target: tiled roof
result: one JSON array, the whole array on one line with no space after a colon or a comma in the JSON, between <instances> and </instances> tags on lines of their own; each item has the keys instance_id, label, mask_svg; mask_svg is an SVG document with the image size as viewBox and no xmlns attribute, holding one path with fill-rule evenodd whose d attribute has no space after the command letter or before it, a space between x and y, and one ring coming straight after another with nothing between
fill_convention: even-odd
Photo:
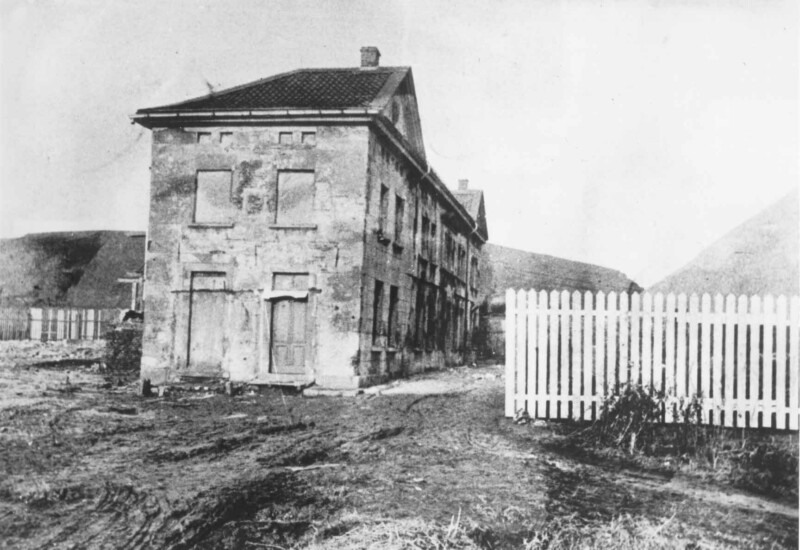
<instances>
[{"instance_id":1,"label":"tiled roof","mask_svg":"<svg viewBox=\"0 0 800 550\"><path fill-rule=\"evenodd\" d=\"M367 108L381 95L381 91L393 75L398 76L393 81L397 86L408 71L408 67L379 67L372 69L348 68L344 69L304 69L281 74L183 102L152 108L140 109L137 114L179 111L245 109L326 109Z\"/></svg>"}]
</instances>

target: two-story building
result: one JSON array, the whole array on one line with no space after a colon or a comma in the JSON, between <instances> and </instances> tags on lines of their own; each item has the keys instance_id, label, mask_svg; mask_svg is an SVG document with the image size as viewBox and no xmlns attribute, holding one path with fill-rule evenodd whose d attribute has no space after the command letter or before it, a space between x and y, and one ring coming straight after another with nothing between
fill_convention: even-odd
<instances>
[{"instance_id":1,"label":"two-story building","mask_svg":"<svg viewBox=\"0 0 800 550\"><path fill-rule=\"evenodd\" d=\"M486 296L481 285L482 247L488 237L481 191L458 190L464 204L445 186L426 160L412 72L409 67L381 67L377 48L362 48L360 68L296 70L173 105L138 110L132 120L152 130L151 196L145 272L145 320L141 376L158 385L193 377L217 377L255 383L315 383L328 387L358 387L468 359L479 306Z\"/></svg>"}]
</instances>

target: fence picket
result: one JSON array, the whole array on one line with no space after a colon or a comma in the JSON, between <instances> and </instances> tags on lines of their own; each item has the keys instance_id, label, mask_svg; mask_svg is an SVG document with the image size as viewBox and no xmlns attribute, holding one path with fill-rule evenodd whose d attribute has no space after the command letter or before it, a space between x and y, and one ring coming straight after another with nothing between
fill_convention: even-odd
<instances>
[{"instance_id":1,"label":"fence picket","mask_svg":"<svg viewBox=\"0 0 800 550\"><path fill-rule=\"evenodd\" d=\"M584 293L583 307L584 311L583 322L583 346L582 372L583 376L582 385L582 419L587 420L592 420L592 407L590 404L595 394L592 387L593 365L593 317L591 313L593 310L593 295L589 290Z\"/></svg>"},{"instance_id":2,"label":"fence picket","mask_svg":"<svg viewBox=\"0 0 800 550\"><path fill-rule=\"evenodd\" d=\"M699 369L698 359L699 349L699 299L696 294L692 294L689 299L688 336L688 342L689 354L688 358L687 391L686 396L690 398L694 397L697 393L697 381Z\"/></svg>"},{"instance_id":3,"label":"fence picket","mask_svg":"<svg viewBox=\"0 0 800 550\"><path fill-rule=\"evenodd\" d=\"M714 423L718 425L722 425L722 409L724 405L723 386L724 333L724 297L720 294L716 294L714 298L714 309L716 321L714 325L712 358L713 366L712 380L713 388Z\"/></svg>"},{"instance_id":4,"label":"fence picket","mask_svg":"<svg viewBox=\"0 0 800 550\"><path fill-rule=\"evenodd\" d=\"M704 293L701 298L701 308L700 321L701 325L700 346L700 381L697 393L703 397L703 422L710 423L711 419L710 413L712 412L711 397L711 348L712 344L711 337L711 299L708 293Z\"/></svg>"},{"instance_id":5,"label":"fence picket","mask_svg":"<svg viewBox=\"0 0 800 550\"><path fill-rule=\"evenodd\" d=\"M762 343L761 332L761 313L762 315L761 301L759 296L752 296L750 303L750 319L749 328L750 332L749 347L749 400L747 409L749 414L748 427L756 427L761 426L758 419L759 411L759 404L761 397L761 390L760 383L761 379L760 351Z\"/></svg>"},{"instance_id":6,"label":"fence picket","mask_svg":"<svg viewBox=\"0 0 800 550\"><path fill-rule=\"evenodd\" d=\"M653 311L653 349L652 353L653 367L653 385L656 392L662 391L664 387L664 367L665 361L663 324L664 314L664 298L663 294L659 292L654 296Z\"/></svg>"},{"instance_id":7,"label":"fence picket","mask_svg":"<svg viewBox=\"0 0 800 550\"><path fill-rule=\"evenodd\" d=\"M517 370L522 370L523 365L516 365L516 328L515 324L516 318L516 295L513 289L508 289L506 293L505 314L505 359L506 363L505 374L505 414L508 418L515 415L515 374Z\"/></svg>"},{"instance_id":8,"label":"fence picket","mask_svg":"<svg viewBox=\"0 0 800 550\"><path fill-rule=\"evenodd\" d=\"M748 320L748 300L746 296L740 295L738 299L737 310L736 341L735 343L736 347L735 392L735 402L734 400L735 414L734 419L737 427L743 427L745 423L746 400L745 402L747 376L746 335Z\"/></svg>"},{"instance_id":9,"label":"fence picket","mask_svg":"<svg viewBox=\"0 0 800 550\"><path fill-rule=\"evenodd\" d=\"M617 393L619 390L619 384L617 356L617 324L618 320L617 307L617 296L616 292L610 291L607 297L607 307L606 311L607 325L607 338L606 342L607 350L606 377L607 393Z\"/></svg>"},{"instance_id":10,"label":"fence picket","mask_svg":"<svg viewBox=\"0 0 800 550\"><path fill-rule=\"evenodd\" d=\"M525 365L526 361L527 343L526 344L527 322L526 314L527 310L527 292L523 290L517 291L516 302L516 309L517 317L515 326L517 331L516 342L516 357L515 364L520 365ZM516 412L525 410L525 402L524 397L527 392L526 381L527 369L519 368L517 372L516 380L515 384L516 388L516 398L514 406Z\"/></svg>"},{"instance_id":11,"label":"fence picket","mask_svg":"<svg viewBox=\"0 0 800 550\"><path fill-rule=\"evenodd\" d=\"M558 397L558 418L567 418L568 408L568 404L567 400L569 385L569 330L570 318L569 314L570 306L569 302L570 298L569 294L566 290L561 292L560 312L559 316L560 324L560 351Z\"/></svg>"},{"instance_id":12,"label":"fence picket","mask_svg":"<svg viewBox=\"0 0 800 550\"><path fill-rule=\"evenodd\" d=\"M782 295L778 297L776 305L777 309L776 328L776 345L775 362L776 368L775 379L776 401L776 429L785 429L786 425L786 382L787 372L786 368L787 322L787 304L786 297Z\"/></svg>"},{"instance_id":13,"label":"fence picket","mask_svg":"<svg viewBox=\"0 0 800 550\"><path fill-rule=\"evenodd\" d=\"M666 395L675 395L675 377L676 359L675 354L676 300L674 294L670 293L666 298L665 338L666 352L666 357L664 371L664 391ZM665 422L671 422L673 418L672 411L665 411Z\"/></svg>"},{"instance_id":14,"label":"fence picket","mask_svg":"<svg viewBox=\"0 0 800 550\"><path fill-rule=\"evenodd\" d=\"M536 313L538 309L536 291L530 290L528 293L526 316L528 320L527 341L527 349L526 360L535 365L536 357L536 335L538 319ZM535 370L526 369L526 385L525 408L529 415L535 416L535 408L536 400L535 396L537 391L536 384Z\"/></svg>"},{"instance_id":15,"label":"fence picket","mask_svg":"<svg viewBox=\"0 0 800 550\"><path fill-rule=\"evenodd\" d=\"M723 374L724 382L724 425L728 427L733 427L734 402L733 397L735 360L734 349L734 326L736 311L736 305L735 298L731 293L726 297L725 308L725 335L724 370Z\"/></svg>"},{"instance_id":16,"label":"fence picket","mask_svg":"<svg viewBox=\"0 0 800 550\"><path fill-rule=\"evenodd\" d=\"M537 374L537 394L536 405L537 409L536 413L538 418L547 418L547 405L545 399L548 390L547 381L547 358L548 354L547 341L547 331L549 326L547 317L548 305L548 295L546 291L542 290L539 294L538 300L539 310L537 317Z\"/></svg>"},{"instance_id":17,"label":"fence picket","mask_svg":"<svg viewBox=\"0 0 800 550\"><path fill-rule=\"evenodd\" d=\"M653 323L653 302L651 294L645 293L642 298L641 331L641 375L643 387L648 388L652 385L653 379L652 351Z\"/></svg>"},{"instance_id":18,"label":"fence picket","mask_svg":"<svg viewBox=\"0 0 800 550\"><path fill-rule=\"evenodd\" d=\"M580 313L586 309L582 305L581 296L578 291L574 291L571 297L571 306L572 310L571 319L571 336L570 343L571 351L570 374L570 385L571 405L570 418L577 419L580 417L581 388L581 346L582 342L581 337L581 325L582 319Z\"/></svg>"},{"instance_id":19,"label":"fence picket","mask_svg":"<svg viewBox=\"0 0 800 550\"><path fill-rule=\"evenodd\" d=\"M549 322L549 338L548 371L549 376L548 385L549 404L548 415L549 418L558 418L557 408L558 368L558 356L559 300L559 293L555 290L550 293L550 300L549 309L550 313Z\"/></svg>"},{"instance_id":20,"label":"fence picket","mask_svg":"<svg viewBox=\"0 0 800 550\"><path fill-rule=\"evenodd\" d=\"M623 291L619 296L619 331L618 342L619 354L617 374L619 385L627 384L630 380L629 357L629 295Z\"/></svg>"},{"instance_id":21,"label":"fence picket","mask_svg":"<svg viewBox=\"0 0 800 550\"><path fill-rule=\"evenodd\" d=\"M605 368L606 361L605 354L606 333L605 335L606 319L605 309L606 303L606 297L604 292L600 291L596 296L595 317L595 339L594 343L595 357L595 371L594 394L597 398L593 404L593 418L598 418L600 414L600 399L607 394Z\"/></svg>"},{"instance_id":22,"label":"fence picket","mask_svg":"<svg viewBox=\"0 0 800 550\"><path fill-rule=\"evenodd\" d=\"M686 396L687 360L687 348L686 344L687 330L687 298L684 293L680 293L677 298L676 325L676 346L674 391L676 397ZM672 412L677 414L677 408Z\"/></svg>"},{"instance_id":23,"label":"fence picket","mask_svg":"<svg viewBox=\"0 0 800 550\"><path fill-rule=\"evenodd\" d=\"M641 299L639 293L635 293L630 296L630 357L629 361L630 369L630 379L633 384L642 384L641 366L642 362L640 348L640 341L642 337L641 316Z\"/></svg>"},{"instance_id":24,"label":"fence picket","mask_svg":"<svg viewBox=\"0 0 800 550\"><path fill-rule=\"evenodd\" d=\"M789 406L790 410L789 419L789 428L793 430L797 430L800 423L800 392L798 386L798 370L800 370L800 297L795 296L791 298L790 307L789 353Z\"/></svg>"},{"instance_id":25,"label":"fence picket","mask_svg":"<svg viewBox=\"0 0 800 550\"><path fill-rule=\"evenodd\" d=\"M774 345L773 333L775 321L774 299L772 295L768 295L764 298L763 305L763 330L764 334L762 351L763 389L763 427L773 427L774 394L773 393L773 371Z\"/></svg>"}]
</instances>

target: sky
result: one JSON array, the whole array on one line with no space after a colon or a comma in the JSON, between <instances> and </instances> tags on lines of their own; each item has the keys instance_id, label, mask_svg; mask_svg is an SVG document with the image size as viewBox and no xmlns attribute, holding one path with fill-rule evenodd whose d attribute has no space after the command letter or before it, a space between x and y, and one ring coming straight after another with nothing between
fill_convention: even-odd
<instances>
[{"instance_id":1,"label":"sky","mask_svg":"<svg viewBox=\"0 0 800 550\"><path fill-rule=\"evenodd\" d=\"M684 265L710 243L798 187L798 3L791 1L698 0L690 1L481 0L339 1L267 0L191 1L5 0L0 7L0 239L35 232L95 229L146 230L151 135L127 118L137 110L207 94L209 84L218 90L296 68L358 66L360 46L378 46L382 65L412 66L428 160L451 188L462 178L485 192L490 242L615 268L647 287Z\"/></svg>"}]
</instances>

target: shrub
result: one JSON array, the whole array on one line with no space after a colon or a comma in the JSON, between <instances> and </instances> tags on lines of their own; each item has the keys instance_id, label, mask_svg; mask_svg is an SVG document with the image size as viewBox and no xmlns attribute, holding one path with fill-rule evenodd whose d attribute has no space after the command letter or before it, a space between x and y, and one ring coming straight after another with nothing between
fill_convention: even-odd
<instances>
[{"instance_id":1,"label":"shrub","mask_svg":"<svg viewBox=\"0 0 800 550\"><path fill-rule=\"evenodd\" d=\"M143 324L139 322L135 322L116 325L106 335L106 347L105 360L107 370L111 373L128 373L138 375L142 353L142 340Z\"/></svg>"}]
</instances>

